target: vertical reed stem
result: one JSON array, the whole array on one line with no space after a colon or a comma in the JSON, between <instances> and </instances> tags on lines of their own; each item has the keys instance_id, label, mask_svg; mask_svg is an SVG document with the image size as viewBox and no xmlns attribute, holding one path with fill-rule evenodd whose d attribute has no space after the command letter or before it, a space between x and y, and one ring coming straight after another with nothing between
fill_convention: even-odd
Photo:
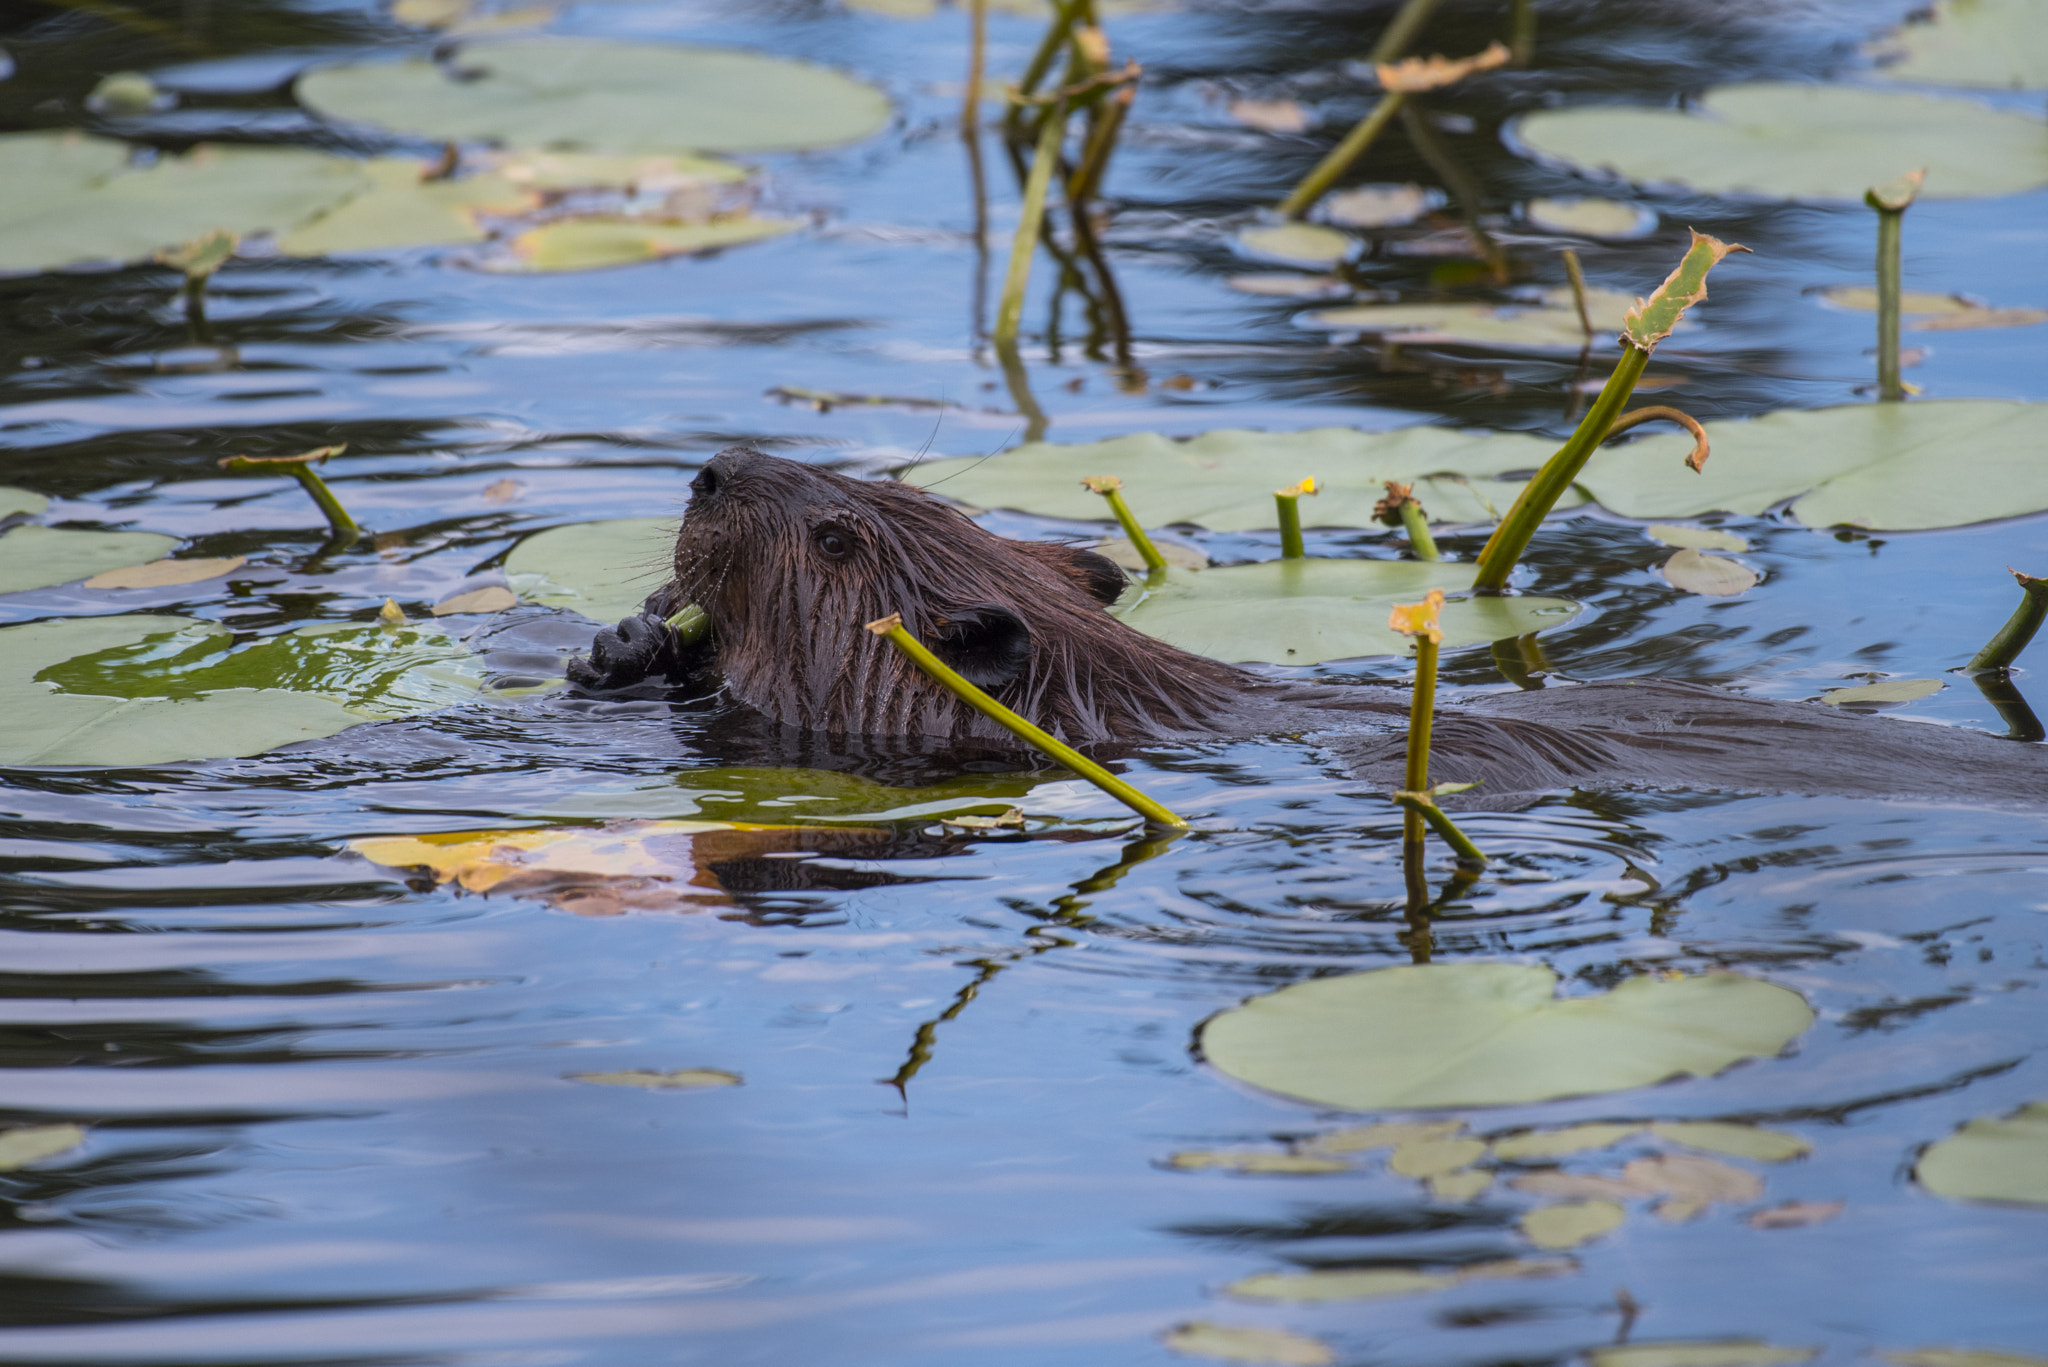
<instances>
[{"instance_id":1,"label":"vertical reed stem","mask_svg":"<svg viewBox=\"0 0 2048 1367\"><path fill-rule=\"evenodd\" d=\"M1372 145L1406 101L1405 92L1386 92L1371 111L1303 178L1277 207L1279 214L1292 219L1300 219Z\"/></svg>"},{"instance_id":2,"label":"vertical reed stem","mask_svg":"<svg viewBox=\"0 0 2048 1367\"><path fill-rule=\"evenodd\" d=\"M1441 0L1407 0L1383 32L1366 60L1373 65L1393 62L1407 51L1414 38L1439 4Z\"/></svg>"},{"instance_id":3,"label":"vertical reed stem","mask_svg":"<svg viewBox=\"0 0 2048 1367\"><path fill-rule=\"evenodd\" d=\"M978 136L980 107L983 95L987 22L987 0L968 0L970 21L969 54L962 118L963 135L971 139Z\"/></svg>"},{"instance_id":4,"label":"vertical reed stem","mask_svg":"<svg viewBox=\"0 0 2048 1367\"><path fill-rule=\"evenodd\" d=\"M1421 561L1440 561L1440 553L1429 530L1423 509L1417 501L1410 499L1401 504L1400 514L1413 551Z\"/></svg>"},{"instance_id":5,"label":"vertical reed stem","mask_svg":"<svg viewBox=\"0 0 2048 1367\"><path fill-rule=\"evenodd\" d=\"M1426 793L1429 787L1428 760L1433 720L1433 701L1438 659L1438 644L1425 632L1416 636L1416 670L1408 735L1404 789L1411 793ZM1425 817L1413 807L1404 806L1404 858L1408 857L1407 847L1413 847L1415 859L1419 860L1425 831Z\"/></svg>"},{"instance_id":6,"label":"vertical reed stem","mask_svg":"<svg viewBox=\"0 0 2048 1367\"><path fill-rule=\"evenodd\" d=\"M1900 336L1902 279L1901 248L1903 209L1880 208L1878 214L1877 269L1878 308L1877 313L1878 398L1884 402L1902 401L1905 396L1900 375Z\"/></svg>"},{"instance_id":7,"label":"vertical reed stem","mask_svg":"<svg viewBox=\"0 0 2048 1367\"><path fill-rule=\"evenodd\" d=\"M1535 0L1512 0L1510 49L1514 66L1527 67L1533 59L1537 33L1537 20Z\"/></svg>"},{"instance_id":8,"label":"vertical reed stem","mask_svg":"<svg viewBox=\"0 0 2048 1367\"><path fill-rule=\"evenodd\" d=\"M1575 307L1585 336L1590 340L1595 332L1587 306L1586 287L1581 264L1574 249L1564 248L1561 253L1573 296Z\"/></svg>"},{"instance_id":9,"label":"vertical reed stem","mask_svg":"<svg viewBox=\"0 0 2048 1367\"><path fill-rule=\"evenodd\" d=\"M993 336L998 345L1015 346L1029 275L1043 224L1049 188L1066 126L1066 108L1063 100L1049 108L1041 128L1027 178Z\"/></svg>"}]
</instances>

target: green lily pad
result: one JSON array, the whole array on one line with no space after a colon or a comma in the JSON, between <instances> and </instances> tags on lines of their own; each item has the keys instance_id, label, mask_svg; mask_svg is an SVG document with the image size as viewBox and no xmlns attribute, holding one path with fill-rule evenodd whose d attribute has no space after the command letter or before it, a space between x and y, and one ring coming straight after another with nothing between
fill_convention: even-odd
<instances>
[{"instance_id":1,"label":"green lily pad","mask_svg":"<svg viewBox=\"0 0 2048 1367\"><path fill-rule=\"evenodd\" d=\"M2022 1354L1979 1349L1947 1349L1938 1348L1911 1351L1883 1352L1876 1355L1881 1359L1898 1367L2048 1367L2048 1358Z\"/></svg>"},{"instance_id":2,"label":"green lily pad","mask_svg":"<svg viewBox=\"0 0 2048 1367\"><path fill-rule=\"evenodd\" d=\"M529 602L572 610L600 622L611 623L638 611L645 598L669 579L677 522L668 518L636 518L567 525L543 531L518 543L504 563L511 588Z\"/></svg>"},{"instance_id":3,"label":"green lily pad","mask_svg":"<svg viewBox=\"0 0 2048 1367\"><path fill-rule=\"evenodd\" d=\"M1880 76L1899 81L1940 85L2016 89L2048 85L2048 28L2037 0L1937 0L1912 21L1871 45L1870 54L1878 60Z\"/></svg>"},{"instance_id":4,"label":"green lily pad","mask_svg":"<svg viewBox=\"0 0 2048 1367\"><path fill-rule=\"evenodd\" d=\"M1655 231L1659 222L1656 212L1643 205L1597 197L1563 197L1531 199L1524 208L1525 217L1532 225L1546 231L1611 240L1626 240L1644 237Z\"/></svg>"},{"instance_id":5,"label":"green lily pad","mask_svg":"<svg viewBox=\"0 0 2048 1367\"><path fill-rule=\"evenodd\" d=\"M726 184L744 180L749 173L744 167L711 158L667 154L615 155L561 151L520 151L495 154L487 162L501 177L519 187L548 191L633 188L649 192L696 184Z\"/></svg>"},{"instance_id":6,"label":"green lily pad","mask_svg":"<svg viewBox=\"0 0 2048 1367\"><path fill-rule=\"evenodd\" d=\"M1375 1299L1443 1290L1456 1285L1462 1280L1455 1274L1429 1273L1404 1268L1321 1269L1302 1273L1263 1273L1245 1277L1222 1288L1227 1295L1247 1300L1295 1303Z\"/></svg>"},{"instance_id":7,"label":"green lily pad","mask_svg":"<svg viewBox=\"0 0 2048 1367\"><path fill-rule=\"evenodd\" d=\"M1525 1213L1518 1222L1525 1236L1538 1247L1550 1249L1573 1248L1597 1238L1622 1224L1626 1217L1626 1208L1613 1200L1592 1199L1541 1206Z\"/></svg>"},{"instance_id":8,"label":"green lily pad","mask_svg":"<svg viewBox=\"0 0 2048 1367\"><path fill-rule=\"evenodd\" d=\"M1183 1150L1171 1154L1166 1161L1167 1166L1184 1171L1222 1171L1250 1174L1300 1176L1324 1175L1350 1171L1349 1166L1341 1161L1309 1154L1261 1150Z\"/></svg>"},{"instance_id":9,"label":"green lily pad","mask_svg":"<svg viewBox=\"0 0 2048 1367\"><path fill-rule=\"evenodd\" d=\"M1812 1144L1801 1137L1752 1125L1718 1122L1658 1122L1649 1127L1655 1136L1687 1147L1768 1162L1783 1162L1802 1157L1811 1152Z\"/></svg>"},{"instance_id":10,"label":"green lily pad","mask_svg":"<svg viewBox=\"0 0 2048 1367\"><path fill-rule=\"evenodd\" d=\"M1494 1140L1491 1146L1495 1157L1509 1161L1543 1160L1609 1147L1640 1132L1644 1127L1639 1124L1603 1123L1595 1122L1551 1130L1527 1132Z\"/></svg>"},{"instance_id":11,"label":"green lily pad","mask_svg":"<svg viewBox=\"0 0 2048 1367\"><path fill-rule=\"evenodd\" d=\"M1282 1367L1324 1367L1337 1361L1335 1351L1321 1340L1284 1330L1254 1326L1235 1326L1193 1321L1168 1331L1161 1339L1167 1347L1184 1354L1231 1362L1278 1365Z\"/></svg>"},{"instance_id":12,"label":"green lily pad","mask_svg":"<svg viewBox=\"0 0 2048 1367\"><path fill-rule=\"evenodd\" d=\"M1450 302L1433 304L1364 304L1317 311L1300 317L1303 326L1389 337L1399 341L1449 343L1512 350L1556 350L1578 352L1588 344L1611 345L1635 299L1619 292L1589 288L1586 293L1587 314L1595 330L1590 340L1580 320L1570 288L1544 290L1541 303L1500 305Z\"/></svg>"},{"instance_id":13,"label":"green lily pad","mask_svg":"<svg viewBox=\"0 0 2048 1367\"><path fill-rule=\"evenodd\" d=\"M1200 1030L1200 1045L1211 1066L1249 1085L1323 1106L1363 1110L1518 1104L1646 1086L1679 1075L1711 1076L1745 1058L1774 1056L1813 1023L1813 1013L1797 992L1726 972L1675 979L1636 977L1603 995L1557 999L1557 975L1540 966L1468 962L1393 968L1306 981L1253 999L1210 1019Z\"/></svg>"},{"instance_id":14,"label":"green lily pad","mask_svg":"<svg viewBox=\"0 0 2048 1367\"><path fill-rule=\"evenodd\" d=\"M0 518L18 514L37 516L47 510L50 501L45 497L27 490L0 485Z\"/></svg>"},{"instance_id":15,"label":"green lily pad","mask_svg":"<svg viewBox=\"0 0 2048 1367\"><path fill-rule=\"evenodd\" d=\"M738 50L583 38L551 37L465 45L446 65L422 60L357 64L312 71L297 82L300 100L322 115L437 140L487 141L530 147L572 147L615 153L678 151L773 151L828 147L857 142L880 130L891 116L888 100L879 91L832 70Z\"/></svg>"},{"instance_id":16,"label":"green lily pad","mask_svg":"<svg viewBox=\"0 0 2048 1367\"><path fill-rule=\"evenodd\" d=\"M299 149L201 146L182 156L161 156L150 166L131 166L125 144L66 133L0 134L0 180L9 190L0 208L0 271L41 271L79 263L142 260L218 229L244 235L261 230L282 232L371 187L358 162Z\"/></svg>"},{"instance_id":17,"label":"green lily pad","mask_svg":"<svg viewBox=\"0 0 2048 1367\"><path fill-rule=\"evenodd\" d=\"M363 172L375 187L343 203L283 237L278 245L286 254L298 256L343 255L419 246L456 244L483 240L486 235L477 220L478 213L512 214L538 207L538 197L494 173L453 181L421 182L423 164L410 158L380 158L362 163Z\"/></svg>"},{"instance_id":18,"label":"green lily pad","mask_svg":"<svg viewBox=\"0 0 2048 1367\"><path fill-rule=\"evenodd\" d=\"M626 217L587 218L558 221L519 235L511 244L523 269L539 272L562 272L634 265L779 236L803 226L799 220L757 218L749 214L702 222L667 222Z\"/></svg>"},{"instance_id":19,"label":"green lily pad","mask_svg":"<svg viewBox=\"0 0 2048 1367\"><path fill-rule=\"evenodd\" d=\"M1306 266L1327 267L1344 259L1356 244L1354 239L1334 229L1308 223L1288 223L1278 225L1245 229L1237 239L1240 250L1259 259Z\"/></svg>"},{"instance_id":20,"label":"green lily pad","mask_svg":"<svg viewBox=\"0 0 2048 1367\"><path fill-rule=\"evenodd\" d=\"M0 1172L17 1170L29 1164L76 1148L85 1141L86 1131L75 1123L17 1127L0 1131Z\"/></svg>"},{"instance_id":21,"label":"green lily pad","mask_svg":"<svg viewBox=\"0 0 2048 1367\"><path fill-rule=\"evenodd\" d=\"M1310 475L1317 480L1319 494L1299 500L1302 522L1309 527L1364 527L1376 525L1372 507L1385 496L1385 481L1409 482L1434 523L1488 522L1510 508L1523 483L1505 476L1535 471L1557 448L1553 440L1519 434L1490 435L1429 425L1374 433L1331 427L1283 434L1224 428L1182 442L1146 432L1078 446L1030 443L990 460L973 457L928 461L916 467L916 482L969 504L1074 520L1108 520L1103 498L1081 487L1083 477L1117 476L1140 522L1149 527L1188 523L1223 532L1277 528L1273 489ZM1678 466L1682 453L1662 469L1668 478L1691 477ZM1568 493L1558 506L1574 506L1584 499Z\"/></svg>"},{"instance_id":22,"label":"green lily pad","mask_svg":"<svg viewBox=\"0 0 2048 1367\"><path fill-rule=\"evenodd\" d=\"M1471 563L1304 558L1278 560L1178 574L1113 610L1126 624L1191 652L1227 661L1306 665L1332 660L1408 653L1413 643L1387 623L1394 605L1419 601L1432 587L1453 591L1469 588L1477 572ZM1445 649L1527 635L1565 622L1578 608L1566 600L1536 597L1486 597L1447 601L1439 617Z\"/></svg>"},{"instance_id":23,"label":"green lily pad","mask_svg":"<svg viewBox=\"0 0 2048 1367\"><path fill-rule=\"evenodd\" d=\"M1444 202L1444 192L1409 183L1366 185L1331 194L1323 202L1322 209L1331 221L1348 227L1373 228L1400 226L1414 222Z\"/></svg>"},{"instance_id":24,"label":"green lily pad","mask_svg":"<svg viewBox=\"0 0 2048 1367\"><path fill-rule=\"evenodd\" d=\"M1969 1121L1956 1134L1929 1147L1915 1167L1915 1178L1928 1190L1950 1199L2012 1202L2048 1206L2048 1102L2034 1102L2005 1118L1982 1117Z\"/></svg>"},{"instance_id":25,"label":"green lily pad","mask_svg":"<svg viewBox=\"0 0 2048 1367\"><path fill-rule=\"evenodd\" d=\"M1899 297L1902 315L1937 315L1967 312L1978 307L1962 296L1931 292L1903 291ZM1840 309L1874 313L1880 304L1876 287L1863 285L1840 285L1814 291L1815 295L1829 305Z\"/></svg>"},{"instance_id":26,"label":"green lily pad","mask_svg":"<svg viewBox=\"0 0 2048 1367\"><path fill-rule=\"evenodd\" d=\"M1722 597L1740 595L1760 582L1760 576L1740 563L1716 556L1703 554L1699 549L1686 548L1681 550L1664 565L1662 572L1668 583L1684 591L1703 596Z\"/></svg>"},{"instance_id":27,"label":"green lily pad","mask_svg":"<svg viewBox=\"0 0 2048 1367\"><path fill-rule=\"evenodd\" d=\"M104 572L158 559L178 545L176 537L144 532L94 532L25 525L0 534L0 595L73 582Z\"/></svg>"},{"instance_id":28,"label":"green lily pad","mask_svg":"<svg viewBox=\"0 0 2048 1367\"><path fill-rule=\"evenodd\" d=\"M1607 105L1535 112L1518 123L1517 137L1531 152L1587 172L1606 172L1640 184L1676 184L1707 193L1749 194L1781 199L1860 201L1866 189L1917 167L1929 167L1926 194L1940 199L2016 194L2048 184L2048 130L2031 114L1998 111L1964 100L1835 85L1755 84L1718 87L1685 111Z\"/></svg>"},{"instance_id":29,"label":"green lily pad","mask_svg":"<svg viewBox=\"0 0 2048 1367\"><path fill-rule=\"evenodd\" d=\"M1674 1341L1631 1344L1594 1349L1588 1356L1593 1367L1790 1367L1818 1356L1818 1349L1782 1347L1752 1340L1727 1340L1719 1341Z\"/></svg>"}]
</instances>

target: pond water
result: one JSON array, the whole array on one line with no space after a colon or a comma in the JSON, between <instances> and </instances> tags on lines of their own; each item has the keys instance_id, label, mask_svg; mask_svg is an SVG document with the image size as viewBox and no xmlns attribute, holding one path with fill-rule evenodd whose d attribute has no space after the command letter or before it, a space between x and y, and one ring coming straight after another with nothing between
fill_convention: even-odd
<instances>
[{"instance_id":1,"label":"pond water","mask_svg":"<svg viewBox=\"0 0 2048 1367\"><path fill-rule=\"evenodd\" d=\"M1579 997L1639 975L1729 968L1799 991L1819 1018L1787 1053L1700 1078L1582 1099L1454 1113L1481 1135L1591 1121L1760 1123L1812 1146L1793 1162L1735 1160L1764 1190L1676 1223L1635 1201L1621 1227L1560 1255L1535 1250L1517 1222L1540 1199L1505 1184L1451 1201L1364 1152L1317 1176L1174 1169L1183 1150L1267 1151L1362 1120L1238 1086L1200 1060L1197 1027L1249 996L1318 975L1410 963L1396 811L1312 745L1285 740L1148 747L1120 766L1197 829L1150 843L1115 803L1060 772L765 751L714 702L495 695L248 758L142 767L0 769L0 1123L86 1126L83 1145L0 1176L0 1361L42 1364L1131 1364L1188 1361L1162 1338L1189 1321L1287 1330L1344 1363L1561 1363L1609 1344L1757 1340L1831 1364L1936 1347L2048 1355L2048 1215L2037 1205L1944 1200L1913 1180L1916 1155L1966 1122L2048 1097L2048 834L2037 811L1704 793L1574 792L1465 823L1497 866L1437 905L1434 960L1545 964ZM733 441L862 473L1014 445L1025 425L972 317L1000 277L1019 193L990 137L985 253L957 120L967 22L783 0L587 2L554 14L552 33L743 46L842 68L888 92L888 129L839 151L757 155L763 206L808 226L712 256L558 276L491 273L465 248L231 261L207 292L216 347L194 346L168 270L147 266L0 279L0 481L50 498L43 525L167 533L190 555L250 557L233 578L111 595L72 584L0 596L0 625L116 613L177 613L253 638L430 605L491 581L520 536L570 522L679 513L693 468ZM1075 297L1049 339L1050 269L1042 257L1025 323L1028 381L1052 439L1427 423L1564 436L1608 363L1453 346L1389 348L1296 325L1301 301L1233 292L1234 234L1299 178L1369 98L1356 70L1391 6L1211 4L1108 14L1108 32L1146 77L1108 184L1106 246L1132 327L1130 368L1098 344ZM1643 294L1677 261L1688 225L1755 249L1717 268L1709 302L1651 365L1703 420L1870 400L1872 315L1825 306L1812 291L1869 281L1874 219L1864 207L1604 186L1519 152L1508 119L1566 101L1659 104L1734 80L1864 80L1860 45L1911 3L1577 3L1543 4L1534 60L1428 101L1441 140L1468 167L1524 284L1561 285L1560 243L1510 216L1531 197L1616 192L1656 210L1658 230L1625 244L1576 239L1592 285ZM1584 605L1539 640L1556 679L1683 678L1791 700L1883 676L1947 679L1893 722L2006 728L1958 666L2014 606L2006 567L2048 567L2048 516L1908 533L1808 529L1787 515L1712 515L1764 582L1737 598L1674 590L1644 523L1586 506L1548 524L1517 587ZM11 7L0 119L9 130L71 125L101 76L145 69L179 101L125 128L173 147L203 135L389 151L299 112L287 83L307 63L432 45L372 8L189 0L177 5ZM696 847L694 882L666 906L578 916L558 899L473 894L350 851L352 840L607 818L802 820L823 812L854 832ZM1905 219L1906 287L2048 307L2048 191L1918 204ZM1909 334L1924 398L2046 399L2041 327ZM1463 1277L1415 1294L1290 1306L1223 1294L1252 1274L1337 1267L1441 1273L1538 1256L1569 1261L1545 1277ZM593 624L529 606L450 621L504 677L556 673ZM222 473L219 458L336 443L332 485L378 541L320 558L327 528L295 483ZM1357 265L1362 284L1407 295L1475 287L1459 261L1386 247ZM1503 6L1451 3L1425 29L1422 50L1470 53L1504 32ZM1237 96L1303 101L1325 122L1312 136L1247 129L1225 111ZM1043 22L1003 10L990 17L991 71L1018 71ZM1355 179L1443 184L1407 139L1390 136ZM661 1090L582 1075L726 1069L744 1085ZM1311 553L1395 555L1397 532L1310 531ZM1215 560L1272 559L1272 534L1192 531ZM1489 649L1446 652L1451 685L1508 687ZM1566 1167L1602 1174L1669 1148L1640 1133ZM1100 527L998 511L984 522L1007 535L1099 534ZM1014 806L1022 830L941 828L932 813ZM1788 1202L1842 1205L1818 1222L1763 1228L1750 1217ZM776 387L923 400L817 409ZM1300 672L1399 682L1391 657ZM810 762L834 772L778 779L730 770ZM1485 527L1440 538L1470 559ZM2033 112L2039 92L1982 97Z\"/></svg>"}]
</instances>

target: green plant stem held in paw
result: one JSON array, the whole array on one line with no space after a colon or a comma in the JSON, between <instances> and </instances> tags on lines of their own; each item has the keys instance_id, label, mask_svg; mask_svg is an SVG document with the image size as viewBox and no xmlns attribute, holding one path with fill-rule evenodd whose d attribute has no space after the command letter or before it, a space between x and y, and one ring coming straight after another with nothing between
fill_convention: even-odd
<instances>
[{"instance_id":1,"label":"green plant stem held in paw","mask_svg":"<svg viewBox=\"0 0 2048 1367\"><path fill-rule=\"evenodd\" d=\"M1188 823L1169 809L1020 716L950 669L903 628L899 614L893 614L866 624L867 630L888 640L925 673L964 702L1059 763L1077 773L1154 824L1171 829L1185 829Z\"/></svg>"},{"instance_id":2,"label":"green plant stem held in paw","mask_svg":"<svg viewBox=\"0 0 2048 1367\"><path fill-rule=\"evenodd\" d=\"M2023 591L2023 599L2009 619L1965 667L1968 671L2004 669L2011 665L2031 641L2048 615L2048 577L2034 577L2010 569Z\"/></svg>"},{"instance_id":3,"label":"green plant stem held in paw","mask_svg":"<svg viewBox=\"0 0 2048 1367\"><path fill-rule=\"evenodd\" d=\"M1878 214L1877 271L1878 303L1877 317L1878 329L1877 351L1879 400L1887 402L1902 401L1906 395L1900 376L1900 325L1902 290L1901 238L1904 211L1914 202L1926 174L1924 168L1867 191L1864 202Z\"/></svg>"},{"instance_id":4,"label":"green plant stem held in paw","mask_svg":"<svg viewBox=\"0 0 2048 1367\"><path fill-rule=\"evenodd\" d=\"M1020 215L1013 242L993 336L996 345L1015 347L1032 263L1041 234L1049 188L1065 132L1066 108L1064 101L1057 101L1046 112L1025 184Z\"/></svg>"},{"instance_id":5,"label":"green plant stem held in paw","mask_svg":"<svg viewBox=\"0 0 2048 1367\"><path fill-rule=\"evenodd\" d=\"M350 544L362 536L362 530L320 477L311 467L346 449L346 444L337 444L295 456L274 458L228 457L219 462L222 467L234 473L284 474L296 479L314 501L328 521L337 541Z\"/></svg>"},{"instance_id":6,"label":"green plant stem held in paw","mask_svg":"<svg viewBox=\"0 0 2048 1367\"><path fill-rule=\"evenodd\" d=\"M709 630L709 615L698 605L687 604L665 620L665 625L675 634L682 645L687 646L693 645L704 639Z\"/></svg>"},{"instance_id":7,"label":"green plant stem held in paw","mask_svg":"<svg viewBox=\"0 0 2048 1367\"><path fill-rule=\"evenodd\" d=\"M1276 490L1274 495L1279 526L1282 558L1291 559L1305 558L1305 553L1299 509L1299 498L1304 495L1314 495L1319 492L1313 477L1309 477L1288 488Z\"/></svg>"},{"instance_id":8,"label":"green plant stem held in paw","mask_svg":"<svg viewBox=\"0 0 2048 1367\"><path fill-rule=\"evenodd\" d=\"M1167 562L1141 526L1122 496L1120 480L1114 476L1086 478L1082 482L1084 486L1103 497L1108 503L1114 516L1143 561L1149 573L1156 574L1166 570Z\"/></svg>"}]
</instances>

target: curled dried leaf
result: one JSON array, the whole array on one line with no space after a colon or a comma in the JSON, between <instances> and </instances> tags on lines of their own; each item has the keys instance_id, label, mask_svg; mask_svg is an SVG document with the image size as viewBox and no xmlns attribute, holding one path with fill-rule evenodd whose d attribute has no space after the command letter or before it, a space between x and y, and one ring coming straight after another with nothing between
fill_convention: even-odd
<instances>
[{"instance_id":1,"label":"curled dried leaf","mask_svg":"<svg viewBox=\"0 0 2048 1367\"><path fill-rule=\"evenodd\" d=\"M1426 637L1433 643L1441 643L1442 633L1439 624L1439 617L1445 601L1443 591L1439 589L1431 589L1422 602L1395 606L1389 614L1389 628L1412 637Z\"/></svg>"},{"instance_id":2,"label":"curled dried leaf","mask_svg":"<svg viewBox=\"0 0 2048 1367\"><path fill-rule=\"evenodd\" d=\"M1481 52L1470 57L1454 60L1438 55L1425 58L1409 58L1398 62L1378 65L1374 70L1384 91L1408 94L1423 93L1450 85L1473 73L1503 66L1510 60L1510 50L1496 40Z\"/></svg>"},{"instance_id":3,"label":"curled dried leaf","mask_svg":"<svg viewBox=\"0 0 2048 1367\"><path fill-rule=\"evenodd\" d=\"M1625 315L1622 340L1646 352L1654 348L1657 343L1670 334L1688 307L1707 298L1706 275L1718 262L1731 253L1751 251L1745 246L1724 242L1691 229L1691 246L1682 261L1648 298L1639 300Z\"/></svg>"},{"instance_id":4,"label":"curled dried leaf","mask_svg":"<svg viewBox=\"0 0 2048 1367\"><path fill-rule=\"evenodd\" d=\"M1387 494L1374 505L1372 516L1383 525L1398 526L1402 521L1401 509L1409 503L1420 503L1413 497L1413 485L1389 480L1384 482Z\"/></svg>"}]
</instances>

